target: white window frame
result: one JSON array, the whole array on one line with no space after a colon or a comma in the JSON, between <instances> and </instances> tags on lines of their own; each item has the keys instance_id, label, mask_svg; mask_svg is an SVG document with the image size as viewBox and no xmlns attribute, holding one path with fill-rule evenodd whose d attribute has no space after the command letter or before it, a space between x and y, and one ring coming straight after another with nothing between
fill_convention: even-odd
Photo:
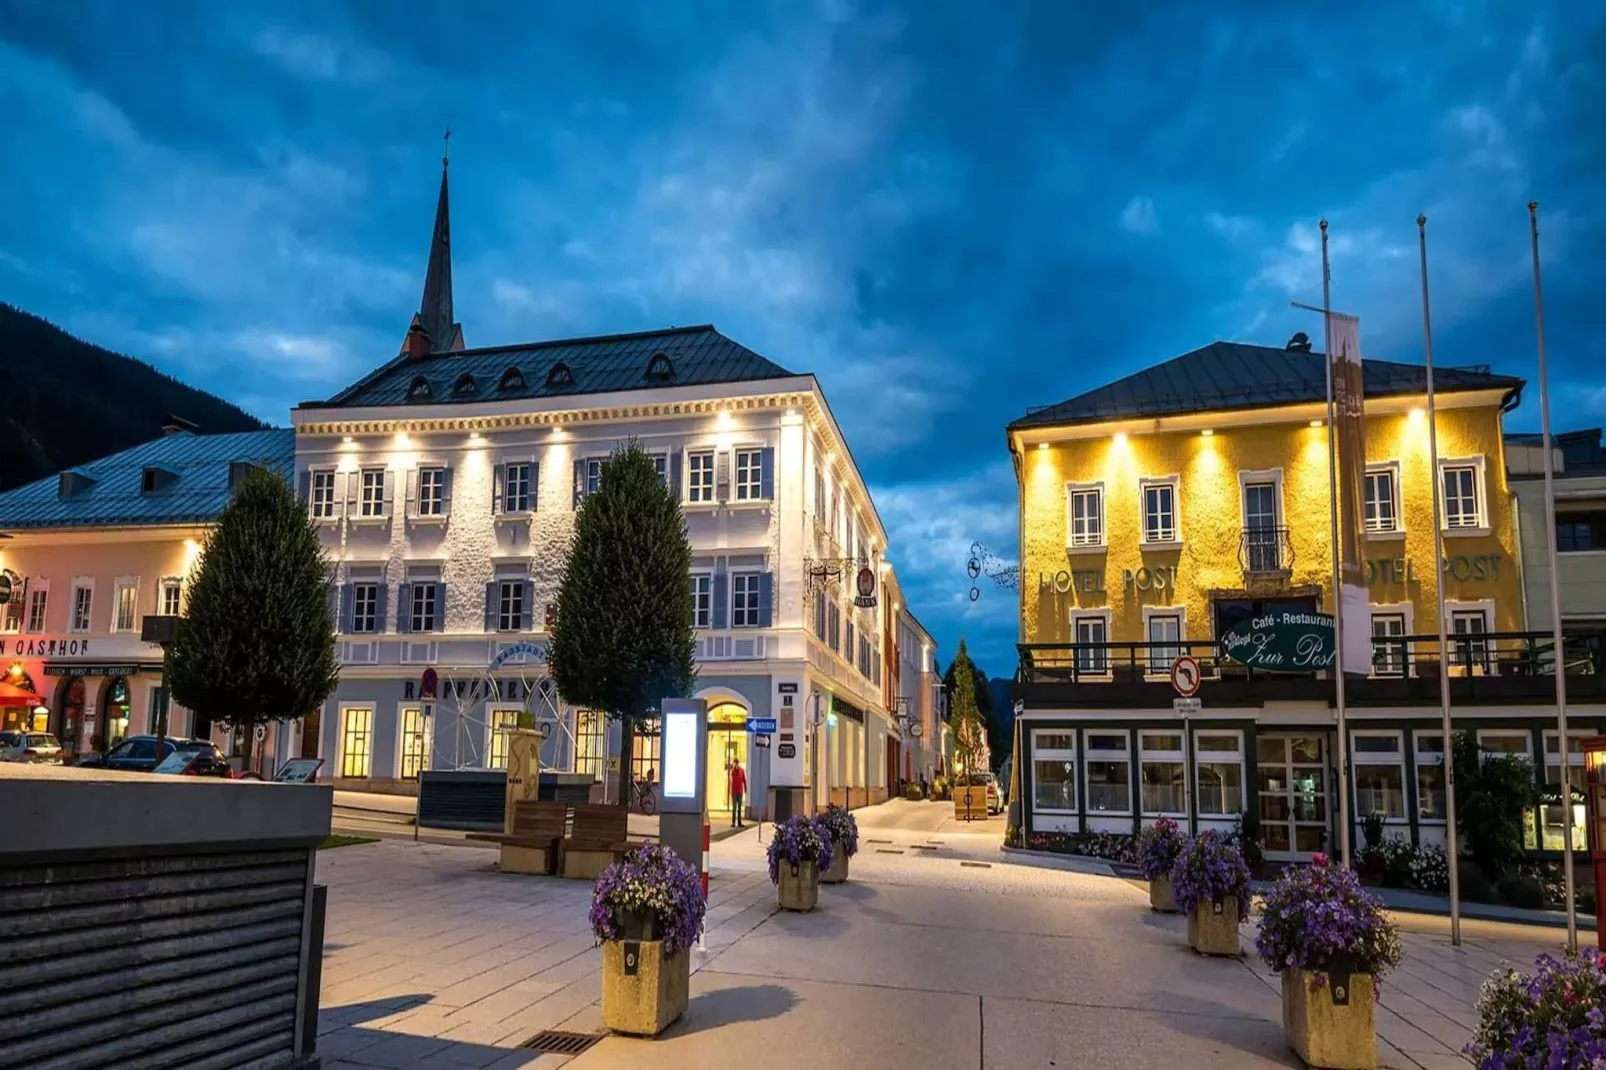
<instances>
[{"instance_id":1,"label":"white window frame","mask_svg":"<svg viewBox=\"0 0 1606 1070\"><path fill-rule=\"evenodd\" d=\"M387 515L385 503L385 486L388 470L386 466L370 466L361 467L356 473L358 485L358 518L371 521L385 519ZM370 495L370 476L377 476L377 488L371 499Z\"/></svg>"},{"instance_id":2,"label":"white window frame","mask_svg":"<svg viewBox=\"0 0 1606 1070\"><path fill-rule=\"evenodd\" d=\"M1151 631L1151 621L1160 618L1175 618L1178 624L1177 651L1179 655L1186 652L1187 630L1185 606L1143 606L1142 613L1144 642L1153 642ZM1169 676L1171 665L1170 660L1161 665L1154 661L1154 652L1151 647L1147 653L1145 668L1146 676Z\"/></svg>"},{"instance_id":3,"label":"white window frame","mask_svg":"<svg viewBox=\"0 0 1606 1070\"><path fill-rule=\"evenodd\" d=\"M1415 772L1415 781L1411 786L1414 795L1412 801L1416 809L1418 825L1443 826L1447 824L1447 817L1427 817L1422 814L1423 793L1421 779L1421 769L1431 767L1443 768L1445 764L1445 750L1449 744L1445 743L1442 730L1413 730L1411 734ZM1425 737L1440 739L1439 751L1423 750L1422 741Z\"/></svg>"},{"instance_id":4,"label":"white window frame","mask_svg":"<svg viewBox=\"0 0 1606 1070\"><path fill-rule=\"evenodd\" d=\"M1551 743L1559 739L1559 731L1546 729L1543 733L1542 740L1545 761L1543 773L1542 787L1547 787L1554 783L1563 788L1561 777L1563 757L1559 749L1553 754L1550 749ZM1553 847L1544 838L1548 828L1545 812L1555 808L1556 804L1542 804L1540 808L1539 845L1542 850L1559 852L1563 850L1562 826L1557 826L1557 839ZM1585 809L1586 815L1584 825L1574 824L1573 848L1575 852L1588 849L1587 838L1587 803L1577 805ZM1581 749L1575 753L1569 749L1566 763L1570 768L1587 769L1585 753ZM1569 729L1569 740L1575 742L1584 740L1595 734L1591 731ZM1565 800L1560 806L1570 813L1571 805ZM1551 779L1551 770L1556 771L1556 780ZM1587 798L1587 785L1584 789Z\"/></svg>"},{"instance_id":5,"label":"white window frame","mask_svg":"<svg viewBox=\"0 0 1606 1070\"><path fill-rule=\"evenodd\" d=\"M379 602L378 592L385 582L380 579L352 580L350 584L351 598L351 635L367 635L378 634L384 631L384 622L380 618L378 606ZM373 601L369 607L371 628L359 628L359 607L361 600L360 588L371 588L373 592Z\"/></svg>"},{"instance_id":6,"label":"white window frame","mask_svg":"<svg viewBox=\"0 0 1606 1070\"><path fill-rule=\"evenodd\" d=\"M521 515L537 511L535 507L539 486L531 486L537 482L533 477L536 471L536 462L528 460L503 461L502 505L504 514ZM516 471L521 473L519 503L516 508L514 504L515 499L511 489L514 485L513 475Z\"/></svg>"},{"instance_id":7,"label":"white window frame","mask_svg":"<svg viewBox=\"0 0 1606 1070\"><path fill-rule=\"evenodd\" d=\"M1402 619L1403 636L1414 634L1414 606L1410 603L1377 603L1369 605L1369 616L1372 621L1379 617L1397 617ZM1380 673L1377 666L1375 640L1380 637L1375 633L1375 626L1369 622L1369 629L1374 641L1373 654L1373 667L1370 673L1372 677L1401 678L1415 675L1412 659L1413 644L1405 643L1403 652L1393 647L1393 653L1404 660L1398 672L1392 671Z\"/></svg>"},{"instance_id":8,"label":"white window frame","mask_svg":"<svg viewBox=\"0 0 1606 1070\"><path fill-rule=\"evenodd\" d=\"M1444 537L1487 536L1490 532L1490 517L1487 501L1488 495L1486 458L1482 455L1464 457L1440 458L1435 493L1439 495ZM1472 469L1474 481L1473 494L1476 511L1475 523L1451 526L1447 499L1445 495L1444 482L1446 471Z\"/></svg>"},{"instance_id":9,"label":"white window frame","mask_svg":"<svg viewBox=\"0 0 1606 1070\"><path fill-rule=\"evenodd\" d=\"M1484 622L1484 636L1496 631L1495 601L1491 600L1464 601L1448 600L1443 604L1446 615L1446 638L1449 645L1448 657L1441 657L1441 661L1446 662L1449 670L1460 675L1486 675L1494 672L1497 652L1495 641L1485 638L1481 643L1483 650L1481 654L1469 652L1468 664L1462 664L1458 654L1457 634L1454 628L1455 620L1458 615L1481 614Z\"/></svg>"},{"instance_id":10,"label":"white window frame","mask_svg":"<svg viewBox=\"0 0 1606 1070\"><path fill-rule=\"evenodd\" d=\"M1078 483L1069 481L1065 485L1066 546L1073 553L1101 552L1107 550L1107 527L1106 499L1103 482ZM1078 497L1087 497L1096 503L1097 521L1097 531L1077 531L1076 502Z\"/></svg>"},{"instance_id":11,"label":"white window frame","mask_svg":"<svg viewBox=\"0 0 1606 1070\"><path fill-rule=\"evenodd\" d=\"M68 632L75 634L84 634L92 631L93 621L94 597L95 584L93 578L85 577L75 577L72 582L72 593L69 605ZM80 595L87 595L82 610L82 621L80 621Z\"/></svg>"},{"instance_id":12,"label":"white window frame","mask_svg":"<svg viewBox=\"0 0 1606 1070\"><path fill-rule=\"evenodd\" d=\"M762 447L746 447L733 450L731 465L732 494L735 501L764 501L762 477L764 451Z\"/></svg>"},{"instance_id":13,"label":"white window frame","mask_svg":"<svg viewBox=\"0 0 1606 1070\"><path fill-rule=\"evenodd\" d=\"M415 779L417 773L429 770L432 756L432 720L423 716L422 702L398 702L396 718L397 733L395 746L396 778L402 780ZM416 751L413 756L418 767L410 774L407 769L410 743L416 744ZM415 720L422 731L410 731L409 720Z\"/></svg>"},{"instance_id":14,"label":"white window frame","mask_svg":"<svg viewBox=\"0 0 1606 1070\"><path fill-rule=\"evenodd\" d=\"M705 571L693 571L689 578L692 597L692 624L694 628L706 629L712 627L712 573Z\"/></svg>"},{"instance_id":15,"label":"white window frame","mask_svg":"<svg viewBox=\"0 0 1606 1070\"><path fill-rule=\"evenodd\" d=\"M1527 758L1531 764L1533 762L1531 733L1526 729L1480 729L1475 733L1480 753L1492 755L1517 754ZM1484 747L1485 740L1494 738L1520 738L1523 743L1522 751L1489 750Z\"/></svg>"},{"instance_id":16,"label":"white window frame","mask_svg":"<svg viewBox=\"0 0 1606 1070\"><path fill-rule=\"evenodd\" d=\"M1105 645L1111 642L1111 609L1107 608L1072 609L1069 622L1071 642L1081 644L1079 625L1085 622L1097 621L1101 623ZM1111 653L1107 646L1101 649L1097 648L1086 653L1090 655L1084 665L1083 652L1079 650L1073 653L1078 676L1109 676L1111 672Z\"/></svg>"},{"instance_id":17,"label":"white window frame","mask_svg":"<svg viewBox=\"0 0 1606 1070\"><path fill-rule=\"evenodd\" d=\"M130 634L140 631L140 615L138 609L138 578L131 576L119 576L114 583L114 599L112 609L111 631L115 633ZM125 607L125 595L126 593L127 623L123 622L123 611Z\"/></svg>"},{"instance_id":18,"label":"white window frame","mask_svg":"<svg viewBox=\"0 0 1606 1070\"><path fill-rule=\"evenodd\" d=\"M602 466L605 458L597 457L582 458L583 466L583 497L599 492L602 472Z\"/></svg>"},{"instance_id":19,"label":"white window frame","mask_svg":"<svg viewBox=\"0 0 1606 1070\"><path fill-rule=\"evenodd\" d=\"M374 747L374 730L375 708L372 703L344 703L339 705L339 718L337 729L339 776L343 779L369 779L372 775ZM348 772L348 745L352 736L348 726L353 713L367 714L366 730L362 735L366 743L366 753L363 757L360 776Z\"/></svg>"},{"instance_id":20,"label":"white window frame","mask_svg":"<svg viewBox=\"0 0 1606 1070\"><path fill-rule=\"evenodd\" d=\"M763 573L759 571L744 570L730 573L729 586L729 625L733 628L759 627L761 591ZM745 589L741 596L743 601L739 602L738 585Z\"/></svg>"},{"instance_id":21,"label":"white window frame","mask_svg":"<svg viewBox=\"0 0 1606 1070\"><path fill-rule=\"evenodd\" d=\"M1350 766L1352 798L1356 800L1354 817L1358 825L1374 810L1361 807L1358 769L1360 765L1394 768L1399 773L1401 811L1399 815L1385 814L1385 825L1405 825L1409 823L1411 792L1406 772L1406 759L1403 732L1397 729L1361 729L1350 732ZM1394 747L1392 754L1374 751L1362 752L1357 745L1361 739L1385 739L1391 741Z\"/></svg>"},{"instance_id":22,"label":"white window frame","mask_svg":"<svg viewBox=\"0 0 1606 1070\"><path fill-rule=\"evenodd\" d=\"M1247 531L1249 524L1247 505L1247 488L1251 485L1269 484L1273 485L1274 501L1274 518L1273 529L1286 527L1284 504L1284 481L1282 467L1261 470L1240 470L1238 474L1240 511L1240 526Z\"/></svg>"},{"instance_id":23,"label":"white window frame","mask_svg":"<svg viewBox=\"0 0 1606 1070\"><path fill-rule=\"evenodd\" d=\"M1405 520L1402 507L1401 467L1398 460L1367 464L1363 484L1363 527L1364 537L1369 540L1397 540L1405 535ZM1381 520L1375 521L1366 515L1373 502L1370 491L1372 477L1386 475L1389 479L1391 488L1390 503L1392 522L1390 526L1382 526Z\"/></svg>"},{"instance_id":24,"label":"white window frame","mask_svg":"<svg viewBox=\"0 0 1606 1070\"><path fill-rule=\"evenodd\" d=\"M1186 819L1190 789L1186 751L1186 733L1180 723L1175 728L1153 729L1138 729L1138 774L1137 785L1141 817L1148 818L1166 816ZM1183 807L1178 810L1149 809L1143 796L1144 781L1143 768L1148 764L1180 766L1183 776ZM1148 748L1147 741L1151 738L1160 736L1176 736L1181 746L1179 750Z\"/></svg>"},{"instance_id":25,"label":"white window frame","mask_svg":"<svg viewBox=\"0 0 1606 1070\"><path fill-rule=\"evenodd\" d=\"M174 616L181 615L183 602L183 577L165 576L159 581L157 587L157 615ZM173 612L167 612L171 608Z\"/></svg>"},{"instance_id":26,"label":"white window frame","mask_svg":"<svg viewBox=\"0 0 1606 1070\"><path fill-rule=\"evenodd\" d=\"M403 608L409 618L409 632L423 634L440 632L442 621L440 611L440 581L435 579L409 580L410 592L409 605ZM425 600L425 589L428 589L428 603L429 613L426 619L420 613L420 603ZM427 621L428 626L421 626L421 621Z\"/></svg>"},{"instance_id":27,"label":"white window frame","mask_svg":"<svg viewBox=\"0 0 1606 1070\"><path fill-rule=\"evenodd\" d=\"M50 586L50 579L30 579L27 588L27 599L22 626L24 633L31 634L43 633L48 630L48 617Z\"/></svg>"},{"instance_id":28,"label":"white window frame","mask_svg":"<svg viewBox=\"0 0 1606 1070\"><path fill-rule=\"evenodd\" d=\"M320 523L334 523L339 519L344 501L339 488L340 474L336 466L309 468L308 501L308 513L314 521ZM326 478L328 494L326 501L320 503L319 492L320 479ZM326 510L321 510L320 505L327 506Z\"/></svg>"},{"instance_id":29,"label":"white window frame","mask_svg":"<svg viewBox=\"0 0 1606 1070\"><path fill-rule=\"evenodd\" d=\"M1147 549L1163 549L1176 548L1182 545L1182 525L1180 503L1180 477L1176 474L1165 476L1139 479L1140 547ZM1151 538L1147 505L1149 490L1163 487L1170 488L1172 528L1168 538L1163 530L1157 533L1160 537Z\"/></svg>"},{"instance_id":30,"label":"white window frame","mask_svg":"<svg viewBox=\"0 0 1606 1070\"><path fill-rule=\"evenodd\" d=\"M487 703L485 719L486 733L485 769L506 769L510 753L509 736L506 731L498 732L498 727L517 728L518 717L522 710L520 706L497 703Z\"/></svg>"},{"instance_id":31,"label":"white window frame","mask_svg":"<svg viewBox=\"0 0 1606 1070\"><path fill-rule=\"evenodd\" d=\"M1243 734L1242 730L1211 730L1195 730L1193 739L1192 784L1194 789L1192 802L1200 819L1233 817L1246 811L1248 794L1250 786L1247 782ZM1200 767L1207 764L1214 765L1237 765L1239 772L1239 806L1238 810L1206 811L1203 807L1204 792L1201 787L1203 781L1200 775ZM1207 739L1232 739L1236 746L1234 751L1205 751L1199 746L1200 740Z\"/></svg>"},{"instance_id":32,"label":"white window frame","mask_svg":"<svg viewBox=\"0 0 1606 1070\"><path fill-rule=\"evenodd\" d=\"M417 493L415 508L416 517L422 519L444 519L447 515L446 487L447 483L447 469L445 465L420 465L416 471ZM430 494L426 495L426 477L435 483Z\"/></svg>"},{"instance_id":33,"label":"white window frame","mask_svg":"<svg viewBox=\"0 0 1606 1070\"><path fill-rule=\"evenodd\" d=\"M1076 815L1079 808L1082 772L1078 761L1077 730L1073 727L1060 729L1032 729L1032 767L1031 771L1032 789L1031 801L1034 813ZM1041 761L1058 761L1070 764L1072 776L1072 792L1073 798L1069 807L1042 807L1037 801L1036 763ZM1040 742L1042 737L1059 736L1070 737L1071 748L1043 747Z\"/></svg>"},{"instance_id":34,"label":"white window frame","mask_svg":"<svg viewBox=\"0 0 1606 1070\"><path fill-rule=\"evenodd\" d=\"M533 607L524 607L524 602L526 577L496 577L497 609L495 623L497 632L502 633L516 632L521 630L521 624L526 608L531 608L533 617ZM517 610L510 613L509 608L516 598ZM508 597L510 588L513 594L512 598Z\"/></svg>"},{"instance_id":35,"label":"white window frame","mask_svg":"<svg viewBox=\"0 0 1606 1070\"><path fill-rule=\"evenodd\" d=\"M1114 817L1130 817L1133 812L1133 767L1129 733L1125 727L1103 728L1083 729L1081 771L1087 816ZM1093 786L1089 766L1094 761L1120 763L1125 767L1127 796L1125 809L1096 809L1093 805ZM1121 739L1123 746L1118 749L1100 748L1095 750L1090 741L1096 737L1112 737Z\"/></svg>"},{"instance_id":36,"label":"white window frame","mask_svg":"<svg viewBox=\"0 0 1606 1070\"><path fill-rule=\"evenodd\" d=\"M711 505L716 503L716 449L709 447L688 450L686 456L686 485L685 502L696 505Z\"/></svg>"}]
</instances>

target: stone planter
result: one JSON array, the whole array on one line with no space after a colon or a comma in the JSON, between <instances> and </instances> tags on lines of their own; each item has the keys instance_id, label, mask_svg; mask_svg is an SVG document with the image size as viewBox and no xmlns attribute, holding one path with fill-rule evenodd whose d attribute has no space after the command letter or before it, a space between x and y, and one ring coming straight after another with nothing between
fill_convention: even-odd
<instances>
[{"instance_id":1,"label":"stone planter","mask_svg":"<svg viewBox=\"0 0 1606 1070\"><path fill-rule=\"evenodd\" d=\"M1178 909L1175 900L1169 876L1163 875L1149 880L1149 888L1151 909L1158 912L1167 913L1177 913Z\"/></svg>"},{"instance_id":2,"label":"stone planter","mask_svg":"<svg viewBox=\"0 0 1606 1070\"><path fill-rule=\"evenodd\" d=\"M1282 972L1282 1015L1285 1035L1291 1047L1309 1066L1342 1070L1371 1070L1376 1066L1375 987L1372 974L1322 973L1289 969ZM1317 983L1325 975L1325 983Z\"/></svg>"},{"instance_id":3,"label":"stone planter","mask_svg":"<svg viewBox=\"0 0 1606 1070\"><path fill-rule=\"evenodd\" d=\"M1227 896L1213 901L1202 902L1188 917L1188 935L1190 946L1200 954L1225 956L1240 956L1238 906L1236 897Z\"/></svg>"},{"instance_id":4,"label":"stone planter","mask_svg":"<svg viewBox=\"0 0 1606 1070\"><path fill-rule=\"evenodd\" d=\"M690 955L684 950L670 956L664 955L664 941L611 940L603 943L601 1016L604 1027L614 1032L643 1036L656 1036L681 1017L687 1007L689 996Z\"/></svg>"},{"instance_id":5,"label":"stone planter","mask_svg":"<svg viewBox=\"0 0 1606 1070\"><path fill-rule=\"evenodd\" d=\"M820 882L828 884L839 884L848 881L850 859L843 847L839 845L833 845L833 851L831 863L820 876Z\"/></svg>"},{"instance_id":6,"label":"stone planter","mask_svg":"<svg viewBox=\"0 0 1606 1070\"><path fill-rule=\"evenodd\" d=\"M952 795L955 817L960 820L984 820L989 816L985 786L966 786L953 789Z\"/></svg>"},{"instance_id":7,"label":"stone planter","mask_svg":"<svg viewBox=\"0 0 1606 1070\"><path fill-rule=\"evenodd\" d=\"M816 862L804 862L795 866L782 860L779 869L778 898L781 908L792 911L811 911L817 904L820 875Z\"/></svg>"}]
</instances>

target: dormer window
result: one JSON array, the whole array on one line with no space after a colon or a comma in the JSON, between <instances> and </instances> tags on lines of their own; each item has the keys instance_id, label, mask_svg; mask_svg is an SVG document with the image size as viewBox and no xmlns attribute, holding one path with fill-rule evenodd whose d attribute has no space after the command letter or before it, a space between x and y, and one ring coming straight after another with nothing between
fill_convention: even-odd
<instances>
[{"instance_id":1,"label":"dormer window","mask_svg":"<svg viewBox=\"0 0 1606 1070\"><path fill-rule=\"evenodd\" d=\"M141 494L150 494L161 490L169 485L178 478L177 473L155 466L147 466L142 470L141 485Z\"/></svg>"},{"instance_id":2,"label":"dormer window","mask_svg":"<svg viewBox=\"0 0 1606 1070\"><path fill-rule=\"evenodd\" d=\"M82 471L70 470L61 473L59 477L58 496L59 500L68 500L81 491L85 490L95 482L94 478Z\"/></svg>"},{"instance_id":3,"label":"dormer window","mask_svg":"<svg viewBox=\"0 0 1606 1070\"><path fill-rule=\"evenodd\" d=\"M500 379L497 388L499 392L521 391L526 388L525 379L520 369L515 366L510 366L505 370Z\"/></svg>"},{"instance_id":4,"label":"dormer window","mask_svg":"<svg viewBox=\"0 0 1606 1070\"><path fill-rule=\"evenodd\" d=\"M460 397L474 396L478 391L478 385L472 374L465 372L458 377L454 383L452 390L453 396Z\"/></svg>"},{"instance_id":5,"label":"dormer window","mask_svg":"<svg viewBox=\"0 0 1606 1070\"><path fill-rule=\"evenodd\" d=\"M546 383L548 388L568 387L573 385L574 381L572 373L567 364L560 362L552 367L547 376Z\"/></svg>"},{"instance_id":6,"label":"dormer window","mask_svg":"<svg viewBox=\"0 0 1606 1070\"><path fill-rule=\"evenodd\" d=\"M650 360L647 367L645 378L652 381L668 382L674 378L674 369L672 363L666 354L661 352L654 355Z\"/></svg>"},{"instance_id":7,"label":"dormer window","mask_svg":"<svg viewBox=\"0 0 1606 1070\"><path fill-rule=\"evenodd\" d=\"M248 461L230 461L228 483L230 490L237 488L249 475L252 471L258 467L255 463Z\"/></svg>"},{"instance_id":8,"label":"dormer window","mask_svg":"<svg viewBox=\"0 0 1606 1070\"><path fill-rule=\"evenodd\" d=\"M433 398L433 390L427 378L419 374L412 380L407 390L406 399L411 401L427 400Z\"/></svg>"}]
</instances>

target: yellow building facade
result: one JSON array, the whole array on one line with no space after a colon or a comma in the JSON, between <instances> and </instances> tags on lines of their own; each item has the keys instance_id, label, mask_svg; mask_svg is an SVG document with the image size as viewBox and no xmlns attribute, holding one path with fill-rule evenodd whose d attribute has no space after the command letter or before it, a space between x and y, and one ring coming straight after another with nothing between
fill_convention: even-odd
<instances>
[{"instance_id":1,"label":"yellow building facade","mask_svg":"<svg viewBox=\"0 0 1606 1070\"><path fill-rule=\"evenodd\" d=\"M1029 845L1098 833L1133 834L1163 816L1192 829L1242 830L1260 839L1270 860L1298 861L1338 847L1341 813L1351 815L1350 841L1361 844L1363 818L1376 814L1388 835L1417 844L1445 843L1448 822L1441 688L1449 689L1457 729L1467 728L1485 751L1527 755L1540 789L1555 798L1525 815L1527 845L1535 851L1559 850L1566 814L1558 784L1583 780L1581 738L1606 728L1606 635L1567 638L1572 737L1563 748L1555 730L1555 657L1550 633L1529 632L1520 563L1525 542L1548 536L1523 530L1507 475L1502 421L1521 398L1522 380L1477 368L1440 369L1436 379L1437 472L1429 439L1425 370L1411 365L1368 360L1362 368L1364 463L1337 476L1354 482L1354 541L1366 584L1364 673L1345 674L1346 732L1338 733L1336 668L1275 669L1234 652L1245 630L1275 636L1287 614L1332 655L1334 599L1332 489L1325 358L1298 336L1284 349L1218 342L1016 420L1006 432L1019 489L1020 575L1016 820ZM1197 691L1181 703L1170 672L1187 655L1197 662ZM1438 643L1439 584L1443 584L1448 649ZM1443 555L1435 555L1434 495L1439 497Z\"/></svg>"}]
</instances>

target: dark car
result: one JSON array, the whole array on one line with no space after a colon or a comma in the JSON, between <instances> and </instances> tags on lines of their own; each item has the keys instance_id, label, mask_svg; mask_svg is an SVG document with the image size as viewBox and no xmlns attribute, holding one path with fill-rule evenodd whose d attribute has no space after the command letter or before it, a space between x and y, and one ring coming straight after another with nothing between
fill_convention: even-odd
<instances>
[{"instance_id":1,"label":"dark car","mask_svg":"<svg viewBox=\"0 0 1606 1070\"><path fill-rule=\"evenodd\" d=\"M151 772L169 756L177 752L195 755L184 772L189 775L229 778L231 770L227 760L219 748L208 740L168 737L162 741L159 757L157 737L150 735L138 735L126 738L104 755L89 755L77 763L79 767L104 768L117 770Z\"/></svg>"}]
</instances>

